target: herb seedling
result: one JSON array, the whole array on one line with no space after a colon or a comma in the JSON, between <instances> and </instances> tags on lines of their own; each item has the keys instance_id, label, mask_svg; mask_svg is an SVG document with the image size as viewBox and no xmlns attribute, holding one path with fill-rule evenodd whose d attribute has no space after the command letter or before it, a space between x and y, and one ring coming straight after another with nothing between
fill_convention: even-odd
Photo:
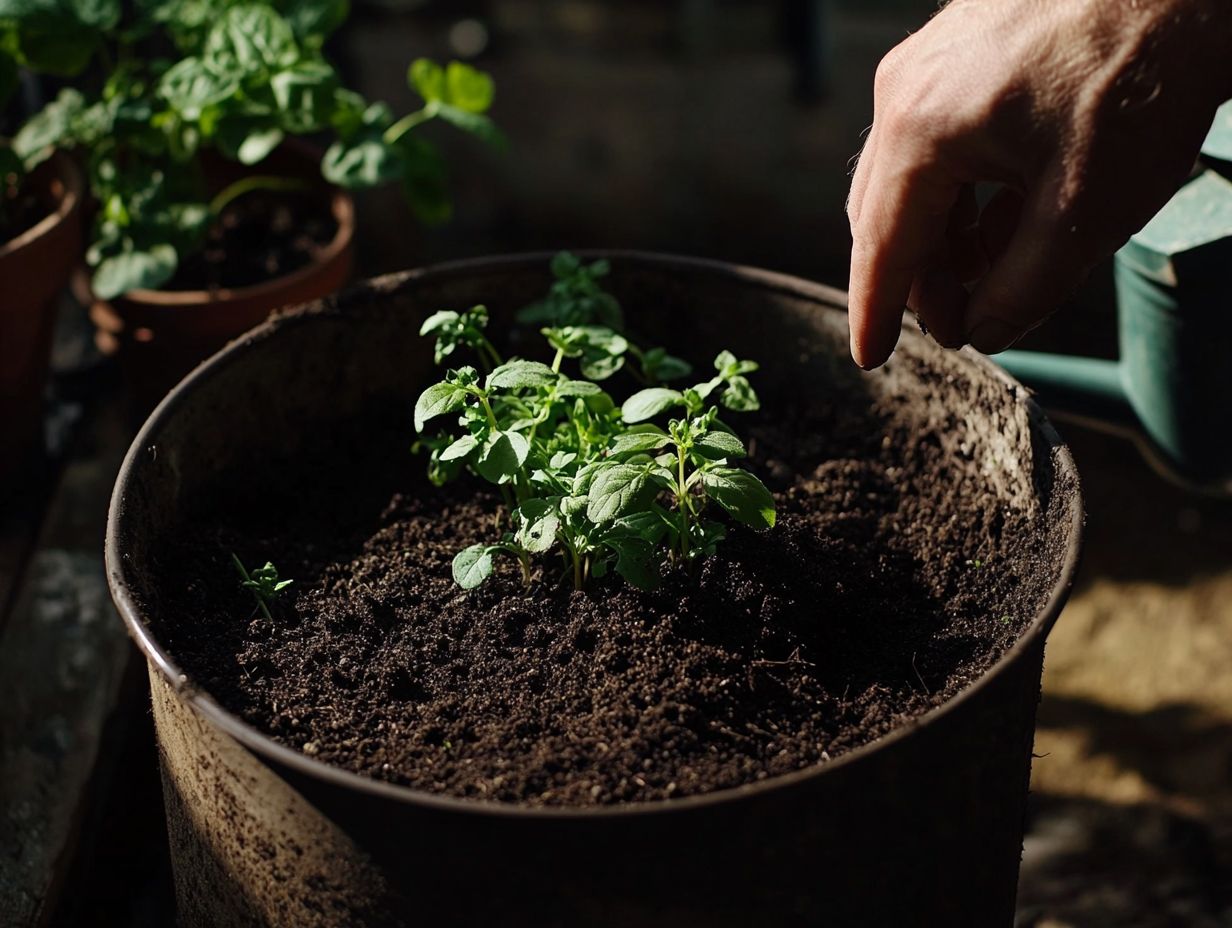
<instances>
[{"instance_id":1,"label":"herb seedling","mask_svg":"<svg viewBox=\"0 0 1232 928\"><path fill-rule=\"evenodd\" d=\"M58 148L85 154L91 192L99 208L87 261L94 269L93 290L106 300L136 288L157 288L171 279L183 257L204 247L207 230L233 201L256 190L283 191L305 188L304 181L268 170L246 175L210 196L200 158L206 151L245 165L259 165L288 136L327 136L330 143L320 165L327 181L351 189L398 182L415 214L424 222L442 222L450 213L444 161L437 149L414 130L431 121L446 122L487 142L500 143L500 134L486 114L494 98L491 77L459 61L443 66L422 58L410 65L407 80L424 105L398 120L385 103L371 103L345 86L323 52L324 43L349 15L347 0L73 0L0 1L0 107L15 87L17 68L73 81L15 134L9 159L0 149L0 175L31 170Z\"/></svg>"},{"instance_id":2,"label":"herb seedling","mask_svg":"<svg viewBox=\"0 0 1232 928\"><path fill-rule=\"evenodd\" d=\"M232 552L231 558L241 578L240 586L251 591L259 609L267 619L272 619L269 607L281 594L284 589L294 582L289 579L280 581L277 569L271 562L267 561L264 566L248 572L237 555Z\"/></svg>"},{"instance_id":3,"label":"herb seedling","mask_svg":"<svg viewBox=\"0 0 1232 928\"><path fill-rule=\"evenodd\" d=\"M621 322L618 303L596 285L606 266L585 268L568 254L552 262L557 279L547 300L527 309L522 318L560 323L542 330L554 355L551 364L515 358L504 362L483 331L489 318L483 308L433 314L420 331L435 336L438 363L465 346L476 354L486 373L471 366L456 367L422 393L415 406L416 432L437 416L457 415L458 431L419 440L418 447L430 449L429 476L438 485L467 470L498 486L506 502L509 526L498 541L470 546L454 557L453 576L462 588L474 588L492 574L497 556L514 557L529 584L535 559L558 551L576 589L612 570L641 589L655 586L664 559L690 565L712 554L727 530L710 516L712 502L737 521L762 530L774 526L774 498L757 477L737 464L747 454L744 445L719 415L720 407L735 411L757 410L758 398L746 376L758 367L725 351L715 359L715 376L682 391L654 385L637 392L620 407L595 381L611 378L633 347L626 335L598 321ZM637 359L653 358L677 375L689 367L660 349L636 352ZM576 379L562 370L566 359L577 359L582 377Z\"/></svg>"}]
</instances>

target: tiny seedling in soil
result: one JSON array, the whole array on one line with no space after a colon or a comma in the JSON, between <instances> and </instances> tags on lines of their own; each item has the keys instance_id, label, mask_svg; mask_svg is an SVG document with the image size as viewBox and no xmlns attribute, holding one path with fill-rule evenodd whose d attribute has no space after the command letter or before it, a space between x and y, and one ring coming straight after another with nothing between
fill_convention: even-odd
<instances>
[{"instance_id":1,"label":"tiny seedling in soil","mask_svg":"<svg viewBox=\"0 0 1232 928\"><path fill-rule=\"evenodd\" d=\"M767 487L738 463L747 455L744 443L720 416L720 409L742 412L758 410L760 401L747 378L758 366L724 351L716 357L712 377L680 391L661 384L690 374L690 365L658 348L643 350L618 329L624 323L618 302L597 283L609 271L605 261L587 265L563 252L551 264L556 279L546 299L521 311L520 321L545 324L541 331L554 355L551 364L517 358L503 360L485 333L489 315L481 305L464 312L441 311L426 319L420 333L436 337L435 357L438 365L464 348L473 353L479 366L456 367L420 395L414 412L417 433L433 418L457 414L457 430L421 439L416 447L430 451L429 478L439 486L466 470L500 487L506 504L507 529L498 540L465 548L453 559L453 579L466 590L477 586L492 574L496 557L514 558L526 583L532 580L536 559L558 551L577 590L612 570L640 589L654 588L664 561L690 566L713 553L727 532L724 523L712 518L714 504L735 521L763 530L775 525L775 503ZM645 387L618 405L599 384L624 368ZM565 360L577 361L580 378L564 372Z\"/></svg>"},{"instance_id":2,"label":"tiny seedling in soil","mask_svg":"<svg viewBox=\"0 0 1232 928\"><path fill-rule=\"evenodd\" d=\"M268 561L261 567L248 572L237 555L231 553L232 560L241 578L240 586L251 591L261 613L268 619L273 619L268 607L281 595L284 589L293 583L291 579L280 580L276 567Z\"/></svg>"}]
</instances>

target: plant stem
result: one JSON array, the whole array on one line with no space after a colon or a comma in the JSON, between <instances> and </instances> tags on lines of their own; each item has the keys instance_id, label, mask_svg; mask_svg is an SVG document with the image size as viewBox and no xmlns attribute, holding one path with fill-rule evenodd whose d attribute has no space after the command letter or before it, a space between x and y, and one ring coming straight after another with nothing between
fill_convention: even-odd
<instances>
[{"instance_id":1,"label":"plant stem","mask_svg":"<svg viewBox=\"0 0 1232 928\"><path fill-rule=\"evenodd\" d=\"M571 549L573 572L574 589L580 591L584 588L582 568L582 564L577 552L575 549Z\"/></svg>"},{"instance_id":2,"label":"plant stem","mask_svg":"<svg viewBox=\"0 0 1232 928\"><path fill-rule=\"evenodd\" d=\"M559 373L561 364L565 356L563 349L558 349L552 363L551 368L554 373Z\"/></svg>"},{"instance_id":3,"label":"plant stem","mask_svg":"<svg viewBox=\"0 0 1232 928\"><path fill-rule=\"evenodd\" d=\"M386 129L382 136L382 141L388 145L394 144L403 136L412 129L434 118L436 114L435 109L431 103L422 109L409 114L396 122Z\"/></svg>"},{"instance_id":4,"label":"plant stem","mask_svg":"<svg viewBox=\"0 0 1232 928\"><path fill-rule=\"evenodd\" d=\"M489 402L485 392L476 388L472 388L472 392L478 397L487 416L490 425L492 429L499 431L499 423Z\"/></svg>"},{"instance_id":5,"label":"plant stem","mask_svg":"<svg viewBox=\"0 0 1232 928\"><path fill-rule=\"evenodd\" d=\"M267 620L272 621L272 616L268 609L264 600L256 590L248 587L252 593L260 610ZM231 551L231 557L235 566L246 584L252 582L251 577L235 553Z\"/></svg>"},{"instance_id":6,"label":"plant stem","mask_svg":"<svg viewBox=\"0 0 1232 928\"><path fill-rule=\"evenodd\" d=\"M524 584L528 588L531 583L531 570L528 555L523 551L518 554L519 563L521 567Z\"/></svg>"},{"instance_id":7,"label":"plant stem","mask_svg":"<svg viewBox=\"0 0 1232 928\"><path fill-rule=\"evenodd\" d=\"M688 497L685 475L685 455L682 447L677 444L678 460L678 477L677 496L681 519L681 557L687 559L689 552L689 512L691 507Z\"/></svg>"},{"instance_id":8,"label":"plant stem","mask_svg":"<svg viewBox=\"0 0 1232 928\"><path fill-rule=\"evenodd\" d=\"M251 175L242 178L226 187L211 200L208 207L212 216L218 217L229 204L238 198L249 193L262 190L284 192L308 190L308 183L304 180L267 175Z\"/></svg>"}]
</instances>

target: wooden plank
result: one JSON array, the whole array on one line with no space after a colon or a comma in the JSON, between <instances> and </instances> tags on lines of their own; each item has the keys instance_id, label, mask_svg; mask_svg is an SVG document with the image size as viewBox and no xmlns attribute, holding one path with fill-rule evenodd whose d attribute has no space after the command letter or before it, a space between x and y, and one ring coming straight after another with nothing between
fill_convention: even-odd
<instances>
[{"instance_id":1,"label":"wooden plank","mask_svg":"<svg viewBox=\"0 0 1232 928\"><path fill-rule=\"evenodd\" d=\"M35 550L21 579L8 619L0 633L0 925L24 928L41 924L55 905L55 895L69 863L93 773L98 762L103 730L118 700L126 666L134 654L106 590L102 553L107 501L129 434L117 403L97 409L76 455L68 462L40 530Z\"/></svg>"}]
</instances>

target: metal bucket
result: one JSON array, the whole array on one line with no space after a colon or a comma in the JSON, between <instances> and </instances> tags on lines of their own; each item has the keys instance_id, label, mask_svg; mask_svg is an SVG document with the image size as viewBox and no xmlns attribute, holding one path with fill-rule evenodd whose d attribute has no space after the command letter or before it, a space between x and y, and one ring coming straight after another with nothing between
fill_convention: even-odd
<instances>
[{"instance_id":1,"label":"metal bucket","mask_svg":"<svg viewBox=\"0 0 1232 928\"><path fill-rule=\"evenodd\" d=\"M1013 912L1045 637L1060 612L1076 570L1083 516L1073 461L1027 393L990 362L970 352L946 353L910 330L887 369L866 375L849 363L843 294L798 279L708 262L616 252L611 284L637 329L669 346L681 344L684 328L698 355L728 344L745 357L784 359L758 374L763 396L807 386L897 399L903 423L932 432L958 467L977 468L991 506L1026 508L1041 526L1032 548L1040 580L1022 594L1032 623L998 663L955 698L876 741L826 764L745 787L679 800L611 808L539 810L425 794L343 772L274 742L227 711L184 676L146 622L160 601L146 568L192 498L220 470L295 446L306 432L346 421L374 403L410 405L430 374L430 346L416 331L427 312L487 302L495 327L547 288L547 255L452 264L380 279L342 296L276 317L203 365L166 398L136 438L114 489L107 540L108 575L116 603L149 664L181 923L192 926L600 926L683 928L727 926L1010 926Z\"/></svg>"}]
</instances>

